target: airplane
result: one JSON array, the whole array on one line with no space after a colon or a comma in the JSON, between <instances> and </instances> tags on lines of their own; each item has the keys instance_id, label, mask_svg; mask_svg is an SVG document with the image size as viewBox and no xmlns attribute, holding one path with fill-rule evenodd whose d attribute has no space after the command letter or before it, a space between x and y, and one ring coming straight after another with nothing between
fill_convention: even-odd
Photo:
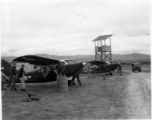
<instances>
[{"instance_id":1,"label":"airplane","mask_svg":"<svg viewBox=\"0 0 152 120\"><path fill-rule=\"evenodd\" d=\"M93 60L94 61L90 61L86 62L90 65L89 68L90 66L89 70L90 68L90 74L102 73L106 73L107 76L109 74L112 75L112 71L114 71L118 68L118 64L116 63L110 63L107 61L105 62ZM85 74L89 73L88 72L88 70L86 66L85 69L83 69L82 73Z\"/></svg>"},{"instance_id":2,"label":"airplane","mask_svg":"<svg viewBox=\"0 0 152 120\"><path fill-rule=\"evenodd\" d=\"M113 70L117 69L117 64L108 64L107 62L95 61L89 61L86 63L81 63L83 62L78 63L77 64L75 60L58 60L46 58L41 57L33 55L27 55L19 57L18 57L13 60L14 62L27 63L28 63L40 66L33 71L29 72L28 72L25 74L27 77L26 83L34 83L49 82L53 82L57 80L57 75L54 69L58 69L58 68L61 63L64 64L64 65L66 69L66 76L70 78L71 76L72 80L71 81L67 81L69 82L68 84L72 86L74 83L75 78L77 78L79 84L81 87L81 83L79 78L79 74L87 74L88 72L86 68L86 65L89 64L90 66L90 72L91 74L98 73L105 73L110 72ZM69 64L67 63L70 61L74 61L76 63ZM17 83L20 83L20 81L21 80L17 79ZM10 68L7 67L7 70L10 70ZM5 69L5 66L4 67Z\"/></svg>"},{"instance_id":3,"label":"airplane","mask_svg":"<svg viewBox=\"0 0 152 120\"><path fill-rule=\"evenodd\" d=\"M23 63L21 62L26 63L24 62L31 64L40 66L38 68L33 71L27 73L24 75L28 76L26 82L27 83L44 82L52 82L57 80L57 74L60 75L64 75L68 77L72 77L70 84L71 87L74 83L75 78L77 78L77 80L80 86L81 86L81 82L79 78L79 75L81 70L85 64L86 63L81 62L77 63L68 64L69 61L75 61L73 60L58 60L46 58L33 55L26 55L24 56L18 57L13 60L13 62L20 63L18 62ZM18 79L17 82L20 82Z\"/></svg>"},{"instance_id":4,"label":"airplane","mask_svg":"<svg viewBox=\"0 0 152 120\"><path fill-rule=\"evenodd\" d=\"M44 66L42 66L38 65L38 67L32 71L28 72L25 74L27 77L26 83L36 83L49 82L53 82L57 80L57 74L52 70L48 67ZM4 68L5 72L6 75L10 77L10 74L11 64L9 63L3 59L1 60L1 64ZM76 62L76 60L74 59L69 59L71 60L67 59L69 60L58 60L64 63L65 64L70 64L67 62L74 61L75 64ZM68 80L68 85L70 85L71 81L69 80L72 80L73 76L71 77L69 77ZM18 77L16 83L20 83L20 81ZM74 81L73 84L74 85L75 85ZM48 69L47 70L47 71L44 70ZM22 62L24 63L23 60ZM18 73L18 70L17 71Z\"/></svg>"},{"instance_id":5,"label":"airplane","mask_svg":"<svg viewBox=\"0 0 152 120\"><path fill-rule=\"evenodd\" d=\"M36 83L47 82L53 82L57 80L57 75L52 69L50 72L50 68L45 66L40 66L38 67L34 70L26 73L26 74L24 75L29 76L26 81L26 83L35 83L38 82ZM65 63L63 64L67 64L65 65L70 64L67 62L71 61L74 61L75 63L75 60L58 60ZM44 71L47 69L48 69L48 71ZM19 80L16 82L21 82ZM70 78L72 79L71 76Z\"/></svg>"}]
</instances>

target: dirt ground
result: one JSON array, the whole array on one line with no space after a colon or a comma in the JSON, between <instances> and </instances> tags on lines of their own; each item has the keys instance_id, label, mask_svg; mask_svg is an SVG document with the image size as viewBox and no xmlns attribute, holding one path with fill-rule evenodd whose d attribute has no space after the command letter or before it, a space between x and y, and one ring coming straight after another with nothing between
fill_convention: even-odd
<instances>
[{"instance_id":1,"label":"dirt ground","mask_svg":"<svg viewBox=\"0 0 152 120\"><path fill-rule=\"evenodd\" d=\"M27 92L15 91L10 91L8 88L7 96L2 98L2 114L3 120L48 120L53 119L55 120L66 119L99 119L151 119L151 94L150 67L148 66L143 67L143 72L139 73L132 73L129 67L123 67L123 76L121 76L115 71L113 76L107 76L105 81L101 74L95 75L91 75L91 79L90 77L89 80L87 75L79 75L82 83L81 88L76 81L76 85L69 88L69 92L56 92L56 82L48 83L43 83L27 84ZM34 102L22 102L22 99L26 98L29 91L33 92L40 97L40 101ZM18 89L21 87L18 83Z\"/></svg>"}]
</instances>

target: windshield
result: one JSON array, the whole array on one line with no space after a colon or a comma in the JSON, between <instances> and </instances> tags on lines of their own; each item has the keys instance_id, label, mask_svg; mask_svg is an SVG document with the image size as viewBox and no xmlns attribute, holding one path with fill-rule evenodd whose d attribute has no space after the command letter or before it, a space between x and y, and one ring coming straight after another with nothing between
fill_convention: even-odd
<instances>
[{"instance_id":1,"label":"windshield","mask_svg":"<svg viewBox=\"0 0 152 120\"><path fill-rule=\"evenodd\" d=\"M134 63L136 64L132 64L132 66L140 66L140 64L138 63Z\"/></svg>"}]
</instances>

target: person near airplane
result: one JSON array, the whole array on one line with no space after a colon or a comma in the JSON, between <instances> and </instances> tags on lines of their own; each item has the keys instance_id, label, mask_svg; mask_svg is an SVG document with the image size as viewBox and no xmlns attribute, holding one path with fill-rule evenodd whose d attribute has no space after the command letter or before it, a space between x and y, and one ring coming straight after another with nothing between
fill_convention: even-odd
<instances>
[{"instance_id":1,"label":"person near airplane","mask_svg":"<svg viewBox=\"0 0 152 120\"><path fill-rule=\"evenodd\" d=\"M90 67L90 63L87 64L88 77L89 78L90 78L90 74L91 68Z\"/></svg>"},{"instance_id":2,"label":"person near airplane","mask_svg":"<svg viewBox=\"0 0 152 120\"><path fill-rule=\"evenodd\" d=\"M119 72L122 77L122 68L120 63L118 63L118 70L117 68L118 72L118 74Z\"/></svg>"},{"instance_id":3,"label":"person near airplane","mask_svg":"<svg viewBox=\"0 0 152 120\"><path fill-rule=\"evenodd\" d=\"M19 68L19 72L18 75L21 82L21 91L26 91L25 81L26 77L25 75L24 64L22 64L20 70Z\"/></svg>"},{"instance_id":4,"label":"person near airplane","mask_svg":"<svg viewBox=\"0 0 152 120\"><path fill-rule=\"evenodd\" d=\"M11 90L17 91L16 86L17 75L16 64L14 61L13 64L10 70L11 78Z\"/></svg>"},{"instance_id":5,"label":"person near airplane","mask_svg":"<svg viewBox=\"0 0 152 120\"><path fill-rule=\"evenodd\" d=\"M5 75L4 70L3 66L2 68L1 66L1 83L2 87L1 85L2 92L2 96L5 96L6 88L7 88L7 84L6 84L8 80L9 82L9 78Z\"/></svg>"}]
</instances>

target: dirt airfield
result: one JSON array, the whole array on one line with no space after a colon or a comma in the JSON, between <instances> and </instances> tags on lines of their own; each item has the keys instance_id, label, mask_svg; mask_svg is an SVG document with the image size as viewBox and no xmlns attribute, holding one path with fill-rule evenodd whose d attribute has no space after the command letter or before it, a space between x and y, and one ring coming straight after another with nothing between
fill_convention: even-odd
<instances>
[{"instance_id":1,"label":"dirt airfield","mask_svg":"<svg viewBox=\"0 0 152 120\"><path fill-rule=\"evenodd\" d=\"M142 72L140 73L137 72L133 73L131 71L131 66L127 65L122 67L123 71L123 77L115 71L113 76L107 76L105 81L101 74L95 75L91 75L91 79L90 77L89 80L87 75L79 75L82 83L81 88L76 81L76 85L69 88L69 92L56 92L56 82L44 83L37 83L27 84L27 92L15 91L10 91L9 87L7 91L7 96L2 98L2 114L3 120L60 120L71 119L69 120L76 119L151 119L151 92L150 65L142 65ZM22 99L26 98L29 91L34 93L41 98L39 101L29 102L23 102ZM20 83L16 86L20 89Z\"/></svg>"}]
</instances>

